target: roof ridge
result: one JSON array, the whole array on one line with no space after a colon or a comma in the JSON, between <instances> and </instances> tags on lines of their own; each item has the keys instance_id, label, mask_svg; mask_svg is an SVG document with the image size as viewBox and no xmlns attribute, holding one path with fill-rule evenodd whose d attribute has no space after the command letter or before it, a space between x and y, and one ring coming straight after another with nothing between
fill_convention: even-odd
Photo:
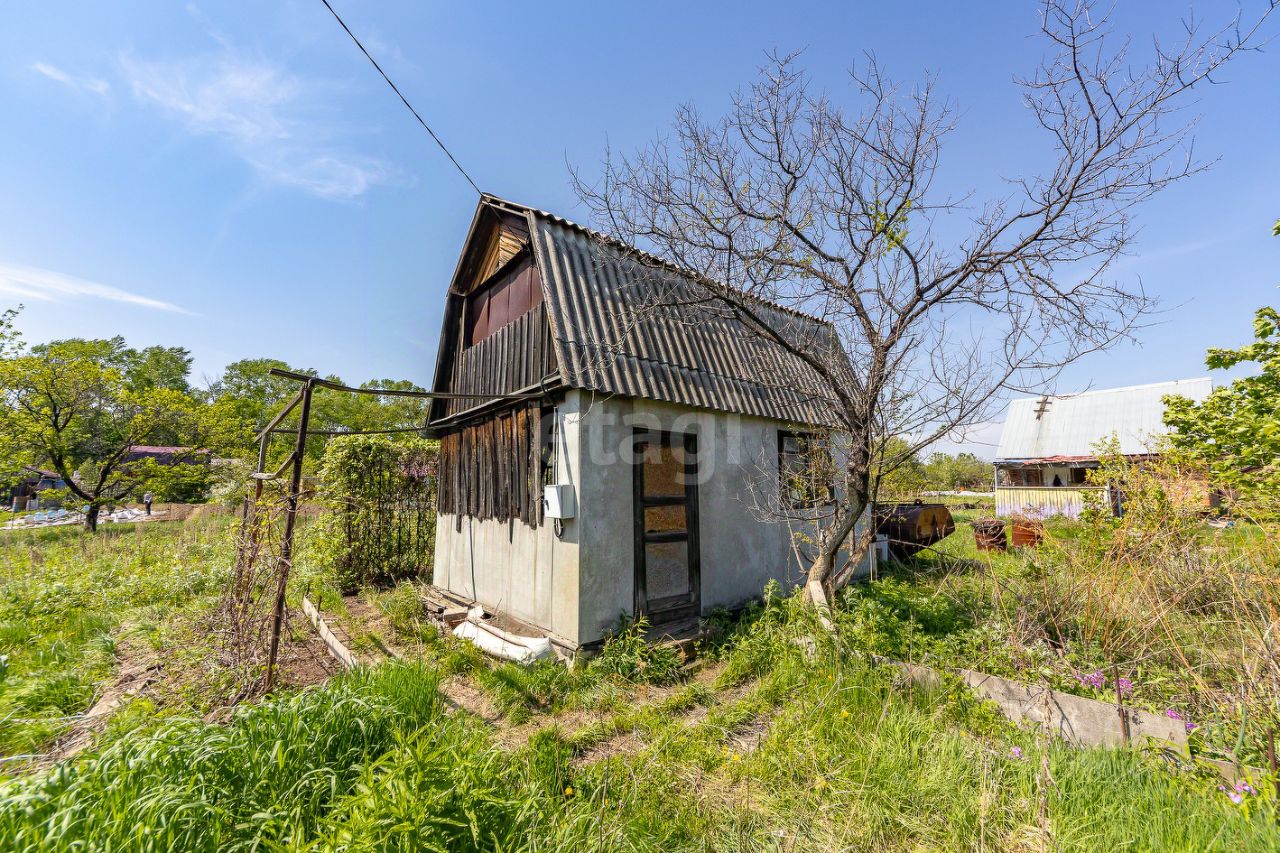
<instances>
[{"instance_id":1,"label":"roof ridge","mask_svg":"<svg viewBox=\"0 0 1280 853\"><path fill-rule=\"evenodd\" d=\"M517 209L574 230L618 248L627 253L637 255L686 278L714 289L727 290L730 286L712 280L696 272L682 267L669 260L639 248L611 235L591 228L545 210L505 199L489 193L482 193L481 204L495 204ZM741 293L743 297L774 309L821 325L834 326L832 322L753 294Z\"/></svg>"},{"instance_id":2,"label":"roof ridge","mask_svg":"<svg viewBox=\"0 0 1280 853\"><path fill-rule=\"evenodd\" d=\"M1050 394L1043 394L1036 396L1019 397L1009 402L1035 402L1044 397L1054 400L1068 400L1101 394L1134 391L1147 389L1165 385L1173 385L1207 381L1212 382L1212 377L1207 376L1167 380L1120 387L1090 390L1086 391Z\"/></svg>"}]
</instances>

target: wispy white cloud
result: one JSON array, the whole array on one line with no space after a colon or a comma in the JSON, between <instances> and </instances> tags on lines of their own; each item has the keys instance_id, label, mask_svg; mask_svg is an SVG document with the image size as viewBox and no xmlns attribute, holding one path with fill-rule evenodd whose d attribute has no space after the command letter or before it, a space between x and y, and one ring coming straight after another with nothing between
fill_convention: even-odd
<instances>
[{"instance_id":1,"label":"wispy white cloud","mask_svg":"<svg viewBox=\"0 0 1280 853\"><path fill-rule=\"evenodd\" d=\"M146 308L191 315L190 311L168 302L144 296L108 285L80 278L44 268L24 266L0 262L0 293L24 301L64 302L82 299L94 299L124 303Z\"/></svg>"},{"instance_id":2,"label":"wispy white cloud","mask_svg":"<svg viewBox=\"0 0 1280 853\"><path fill-rule=\"evenodd\" d=\"M384 161L353 151L343 139L346 129L324 109L334 92L325 83L298 78L272 62L226 50L221 53L175 61L146 61L125 55L120 62L132 92L139 101L159 108L171 117L182 120L191 132L218 138L266 179L328 198L352 199L391 179L391 169Z\"/></svg>"},{"instance_id":3,"label":"wispy white cloud","mask_svg":"<svg viewBox=\"0 0 1280 853\"><path fill-rule=\"evenodd\" d=\"M84 91L104 97L110 93L110 83L103 79L90 76L77 76L47 62L36 62L30 66L32 70L45 77L77 91Z\"/></svg>"}]
</instances>

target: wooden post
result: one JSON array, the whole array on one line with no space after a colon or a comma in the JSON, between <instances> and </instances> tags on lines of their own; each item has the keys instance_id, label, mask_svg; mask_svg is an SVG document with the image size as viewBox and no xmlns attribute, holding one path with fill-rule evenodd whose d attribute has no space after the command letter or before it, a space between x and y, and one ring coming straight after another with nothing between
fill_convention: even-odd
<instances>
[{"instance_id":1,"label":"wooden post","mask_svg":"<svg viewBox=\"0 0 1280 853\"><path fill-rule=\"evenodd\" d=\"M278 568L278 581L273 616L265 686L267 693L272 689L282 627L284 618L287 581L291 569L293 537L301 487L303 461L313 392L316 382L309 378L302 391L301 408L293 459L285 525ZM265 452L265 437L260 452L260 460ZM260 481L256 489L261 490Z\"/></svg>"},{"instance_id":2,"label":"wooden post","mask_svg":"<svg viewBox=\"0 0 1280 853\"><path fill-rule=\"evenodd\" d=\"M1116 694L1117 707L1123 744L1127 746L1130 742L1131 735L1128 715L1124 703L1124 699L1120 684L1118 669L1113 667L1112 672L1114 686Z\"/></svg>"},{"instance_id":3,"label":"wooden post","mask_svg":"<svg viewBox=\"0 0 1280 853\"><path fill-rule=\"evenodd\" d=\"M242 516L242 526L247 532L251 521L251 514L256 514L256 510L261 498L263 486L263 480L255 477L252 497L246 493ZM254 473L259 474L264 473L270 432L261 435L259 442L259 449L257 463Z\"/></svg>"},{"instance_id":4,"label":"wooden post","mask_svg":"<svg viewBox=\"0 0 1280 853\"><path fill-rule=\"evenodd\" d=\"M1277 797L1280 798L1280 775L1277 775L1277 760L1275 746L1276 731L1274 727L1268 729L1267 757L1268 761L1268 768L1273 778Z\"/></svg>"}]
</instances>

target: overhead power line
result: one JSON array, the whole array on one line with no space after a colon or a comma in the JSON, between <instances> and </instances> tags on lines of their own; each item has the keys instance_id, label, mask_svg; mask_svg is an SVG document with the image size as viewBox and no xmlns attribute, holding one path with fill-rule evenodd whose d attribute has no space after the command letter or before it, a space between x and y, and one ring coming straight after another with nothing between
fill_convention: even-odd
<instances>
[{"instance_id":1,"label":"overhead power line","mask_svg":"<svg viewBox=\"0 0 1280 853\"><path fill-rule=\"evenodd\" d=\"M328 0L320 0L359 49L366 57L407 108L440 148L459 172L478 194L483 194L476 183L409 101L336 11Z\"/></svg>"}]
</instances>

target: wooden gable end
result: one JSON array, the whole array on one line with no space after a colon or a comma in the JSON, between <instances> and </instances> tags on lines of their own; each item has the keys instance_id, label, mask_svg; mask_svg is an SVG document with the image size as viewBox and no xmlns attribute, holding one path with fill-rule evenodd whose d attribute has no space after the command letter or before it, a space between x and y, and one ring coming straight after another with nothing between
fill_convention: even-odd
<instances>
[{"instance_id":1,"label":"wooden gable end","mask_svg":"<svg viewBox=\"0 0 1280 853\"><path fill-rule=\"evenodd\" d=\"M433 390L480 396L466 399L433 401L429 423L446 426L480 407L488 409L504 395L538 390L559 376L545 308L541 275L530 249L528 224L525 217L481 205L448 294Z\"/></svg>"}]
</instances>

